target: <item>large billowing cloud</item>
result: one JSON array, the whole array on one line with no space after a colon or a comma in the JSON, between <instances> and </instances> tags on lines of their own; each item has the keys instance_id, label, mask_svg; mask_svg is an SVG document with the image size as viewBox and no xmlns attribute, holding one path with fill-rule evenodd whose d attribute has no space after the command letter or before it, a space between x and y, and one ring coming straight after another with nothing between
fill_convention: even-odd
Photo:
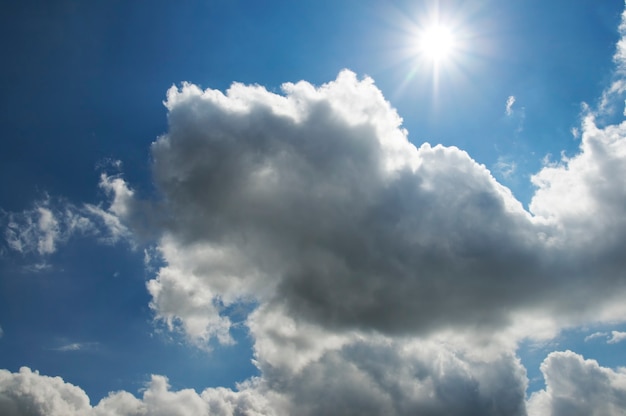
<instances>
[{"instance_id":1,"label":"large billowing cloud","mask_svg":"<svg viewBox=\"0 0 626 416\"><path fill-rule=\"evenodd\" d=\"M368 77L362 80L346 70L336 80L317 88L305 82L283 85L284 95L277 95L257 86L233 85L225 94L188 84L168 91L169 131L152 145L154 177L163 197L161 208L165 228L159 247L167 264L149 284L155 312L172 324L178 320L189 336L206 340L214 335L226 343L229 317L219 311L238 301L257 302L335 332L356 330L405 335L424 335L444 329L457 328L492 331L509 327L528 312L565 319L598 313L624 291L624 256L620 255L626 233L624 216L626 193L612 178L622 177L626 166L626 142L621 126L596 127L590 115L585 121L580 155L559 165L546 167L533 178L539 188L528 211L480 165L458 148L422 144L418 149L408 140L400 119Z\"/></svg>"}]
</instances>

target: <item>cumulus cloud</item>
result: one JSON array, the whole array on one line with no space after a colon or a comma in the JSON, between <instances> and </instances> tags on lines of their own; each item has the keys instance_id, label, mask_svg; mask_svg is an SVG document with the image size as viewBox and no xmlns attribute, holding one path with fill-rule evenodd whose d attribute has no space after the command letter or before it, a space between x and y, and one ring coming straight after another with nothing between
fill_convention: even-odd
<instances>
[{"instance_id":1,"label":"cumulus cloud","mask_svg":"<svg viewBox=\"0 0 626 416\"><path fill-rule=\"evenodd\" d=\"M490 330L506 328L525 311L544 310L546 318L585 319L605 306L616 312L617 293L623 293L621 248L626 232L624 211L626 192L611 178L625 176L626 141L622 126L596 127L592 115L585 119L580 154L557 165L546 167L532 178L538 189L527 213L507 188L499 184L486 168L455 147L410 144L399 117L369 78L361 80L346 70L334 81L317 88L305 82L284 85L282 96L258 86L233 85L225 94L187 84L168 91L169 131L152 144L153 173L163 199L159 208L165 221L159 249L166 264L148 285L157 315L194 338L228 340L229 317L221 312L237 301L265 304L333 331L372 330L388 334L424 334L450 327ZM121 201L117 213L132 215Z\"/></svg>"},{"instance_id":2,"label":"cumulus cloud","mask_svg":"<svg viewBox=\"0 0 626 416\"><path fill-rule=\"evenodd\" d=\"M528 411L529 416L563 416L568 415L613 416L622 415L626 406L626 372L622 369L614 370L602 367L594 360L586 360L581 356L570 351L550 353L541 366L541 370L544 376L546 384L546 389L535 393L529 398Z\"/></svg>"},{"instance_id":3,"label":"cumulus cloud","mask_svg":"<svg viewBox=\"0 0 626 416\"><path fill-rule=\"evenodd\" d=\"M253 338L255 361L263 376L240 391L215 390L203 395L247 395L264 399L276 414L364 413L525 414L526 374L511 352L520 337L552 337L562 326L597 320L624 318L621 244L625 235L623 189L606 179L623 173L626 137L619 126L597 127L591 115L584 120L580 154L545 167L533 179L538 189L528 212L487 170L458 148L410 144L399 117L369 78L361 79L346 70L334 81L317 88L305 82L284 85L282 96L258 86L233 85L226 93L185 84L168 92L169 130L152 145L153 174L161 197L150 209L162 230L156 249L163 264L148 285L155 315L202 347L213 339L230 344L231 306L243 302L255 310L244 320ZM140 202L120 177L105 183L113 201L109 213L131 227L149 201ZM219 408L237 409L218 400ZM197 400L199 411L207 404Z\"/></svg>"},{"instance_id":4,"label":"cumulus cloud","mask_svg":"<svg viewBox=\"0 0 626 416\"><path fill-rule=\"evenodd\" d=\"M87 415L91 408L88 397L82 389L71 384L65 382L59 377L42 376L26 367L22 367L18 373L11 373L5 370L0 370L0 414L11 416L75 416Z\"/></svg>"},{"instance_id":5,"label":"cumulus cloud","mask_svg":"<svg viewBox=\"0 0 626 416\"><path fill-rule=\"evenodd\" d=\"M140 399L125 391L113 392L99 402L96 406L92 407L88 397L82 389L69 383L58 377L44 376L23 366L18 373L12 373L6 370L0 370L0 414L7 416L152 416L197 416L206 415L216 416L239 415L270 415L274 414L272 409L268 407L267 400L256 391L252 381L242 386L242 392L221 388L207 389L200 394L190 388L172 392L166 377L153 375Z\"/></svg>"},{"instance_id":6,"label":"cumulus cloud","mask_svg":"<svg viewBox=\"0 0 626 416\"><path fill-rule=\"evenodd\" d=\"M252 379L240 384L237 390L221 388L209 388L200 393L190 389L171 391L166 377L153 375L140 398L124 391L111 393L92 408L85 392L57 377L43 376L24 367L17 374L0 369L0 414L18 416L92 415L96 416L167 415L286 415L290 414L309 415L329 414L356 415L453 414L466 415L525 415L524 400L527 379L520 361L509 355L493 357L487 361L466 356L463 352L454 352L446 346L432 343L396 341L381 339L356 340L337 350L328 351L287 379L276 376L276 370L266 369L267 375L264 379Z\"/></svg>"}]
</instances>

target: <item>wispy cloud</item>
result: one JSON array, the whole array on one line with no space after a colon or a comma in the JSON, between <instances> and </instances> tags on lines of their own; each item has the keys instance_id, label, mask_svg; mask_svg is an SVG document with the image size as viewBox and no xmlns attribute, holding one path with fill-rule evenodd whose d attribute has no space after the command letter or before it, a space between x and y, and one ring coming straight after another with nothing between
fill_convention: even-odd
<instances>
[{"instance_id":1,"label":"wispy cloud","mask_svg":"<svg viewBox=\"0 0 626 416\"><path fill-rule=\"evenodd\" d=\"M127 241L132 245L132 234L123 223L122 217L125 213L122 209L124 201L132 196L132 191L124 186L118 178L102 174L100 186L111 198L105 208L92 204L85 204L78 206L59 198L55 199L47 195L41 200L34 203L33 207L19 212L0 212L0 227L4 229L4 240L10 249L25 255L33 253L44 257L57 251L58 246L65 243L74 236L79 235L94 236L99 241L106 244L113 244L122 240ZM47 262L40 262L30 267L34 271L41 271L48 267Z\"/></svg>"},{"instance_id":2,"label":"wispy cloud","mask_svg":"<svg viewBox=\"0 0 626 416\"><path fill-rule=\"evenodd\" d=\"M505 113L507 116L511 116L513 113L513 105L515 104L516 100L515 96L512 95L507 98L505 109Z\"/></svg>"},{"instance_id":3,"label":"wispy cloud","mask_svg":"<svg viewBox=\"0 0 626 416\"><path fill-rule=\"evenodd\" d=\"M509 179L514 175L517 169L517 165L515 161L514 161L509 158L502 156L500 156L494 166L494 169L502 178Z\"/></svg>"},{"instance_id":4,"label":"wispy cloud","mask_svg":"<svg viewBox=\"0 0 626 416\"><path fill-rule=\"evenodd\" d=\"M74 342L70 343L67 343L51 349L60 352L86 351L93 350L101 345L97 342Z\"/></svg>"},{"instance_id":5,"label":"wispy cloud","mask_svg":"<svg viewBox=\"0 0 626 416\"><path fill-rule=\"evenodd\" d=\"M626 340L626 332L616 331L614 330L609 333L607 332L596 332L585 337L584 340L586 342L599 338L603 338L607 344L616 344L625 340Z\"/></svg>"},{"instance_id":6,"label":"wispy cloud","mask_svg":"<svg viewBox=\"0 0 626 416\"><path fill-rule=\"evenodd\" d=\"M596 332L594 333L589 335L584 338L584 341L587 342L598 338L607 337L608 333L604 332Z\"/></svg>"}]
</instances>

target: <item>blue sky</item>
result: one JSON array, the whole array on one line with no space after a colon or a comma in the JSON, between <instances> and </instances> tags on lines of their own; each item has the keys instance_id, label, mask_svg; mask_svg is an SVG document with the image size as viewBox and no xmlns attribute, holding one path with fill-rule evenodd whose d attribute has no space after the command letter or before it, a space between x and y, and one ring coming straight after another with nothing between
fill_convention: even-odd
<instances>
[{"instance_id":1,"label":"blue sky","mask_svg":"<svg viewBox=\"0 0 626 416\"><path fill-rule=\"evenodd\" d=\"M574 407L586 414L621 414L626 406L624 359L626 311L619 300L626 290L621 252L626 236L625 211L626 129L623 125L626 68L622 1L441 1L245 1L134 2L24 1L0 6L0 52L7 58L0 69L0 122L2 126L0 227L0 409L10 414L123 414L213 414L416 414L565 414ZM420 36L437 22L452 34L453 49L437 63L420 49Z\"/></svg>"}]
</instances>

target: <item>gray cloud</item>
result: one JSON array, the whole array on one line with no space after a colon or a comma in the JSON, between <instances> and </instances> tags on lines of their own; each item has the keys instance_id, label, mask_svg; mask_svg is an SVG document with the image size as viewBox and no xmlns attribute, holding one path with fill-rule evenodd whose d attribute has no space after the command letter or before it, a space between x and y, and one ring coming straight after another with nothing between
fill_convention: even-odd
<instances>
[{"instance_id":1,"label":"gray cloud","mask_svg":"<svg viewBox=\"0 0 626 416\"><path fill-rule=\"evenodd\" d=\"M450 414L467 415L526 415L524 399L527 380L525 370L511 355L497 356L485 361L466 356L461 352L450 350L447 345L430 342L410 342L370 339L351 342L338 349L329 350L318 359L309 363L291 377L280 377L275 368L263 368L267 387L281 393L286 399L287 406L281 408L281 414L316 415L320 414L365 415L405 415L409 414L432 415Z\"/></svg>"},{"instance_id":2,"label":"gray cloud","mask_svg":"<svg viewBox=\"0 0 626 416\"><path fill-rule=\"evenodd\" d=\"M298 316L334 331L373 329L388 334L425 334L448 327L471 328L488 331L505 328L527 310L543 310L546 316L582 320L615 301L626 283L619 271L624 264L620 250L625 236L624 191L604 178L624 176L626 140L620 126L597 128L590 117L585 122L580 155L559 165L546 167L533 178L539 189L531 204L532 215L481 165L457 148L424 144L418 148L408 141L399 117L370 79L358 80L352 72L344 71L332 82L317 88L305 82L283 85L284 95L273 94L259 86L233 85L226 94L186 84L168 91L169 131L152 145L153 168L156 184L162 195L163 236L159 247L167 264L149 284L155 312L170 323L180 322L189 335L205 339L216 336L225 341L229 320L219 312L232 303L244 300L285 306L288 314ZM588 279L592 273L602 284Z\"/></svg>"}]
</instances>

